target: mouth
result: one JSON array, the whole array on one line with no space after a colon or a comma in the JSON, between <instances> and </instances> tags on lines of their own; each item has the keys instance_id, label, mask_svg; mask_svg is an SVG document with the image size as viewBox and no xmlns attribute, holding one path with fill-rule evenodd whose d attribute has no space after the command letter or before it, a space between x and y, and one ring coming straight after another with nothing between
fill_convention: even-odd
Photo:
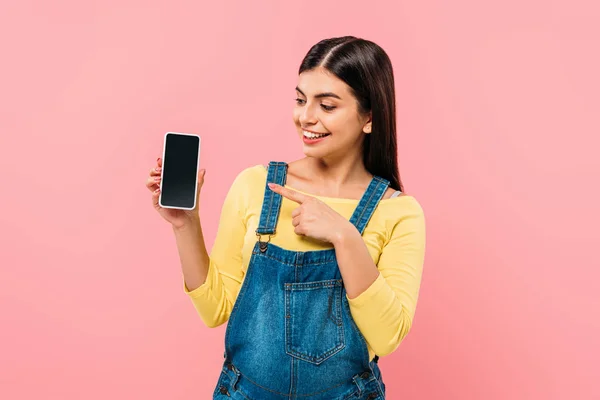
<instances>
[{"instance_id":1,"label":"mouth","mask_svg":"<svg viewBox=\"0 0 600 400\"><path fill-rule=\"evenodd\" d=\"M332 135L329 133L317 133L304 130L302 130L303 138L309 140L317 140Z\"/></svg>"}]
</instances>

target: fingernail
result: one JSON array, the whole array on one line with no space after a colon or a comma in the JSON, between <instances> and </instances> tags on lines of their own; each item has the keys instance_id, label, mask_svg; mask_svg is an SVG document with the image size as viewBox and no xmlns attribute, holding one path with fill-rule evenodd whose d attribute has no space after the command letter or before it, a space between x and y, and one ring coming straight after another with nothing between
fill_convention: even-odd
<instances>
[{"instance_id":1,"label":"fingernail","mask_svg":"<svg viewBox=\"0 0 600 400\"><path fill-rule=\"evenodd\" d=\"M271 188L271 189L276 185L272 183L268 183L269 188Z\"/></svg>"},{"instance_id":2,"label":"fingernail","mask_svg":"<svg viewBox=\"0 0 600 400\"><path fill-rule=\"evenodd\" d=\"M160 190L158 187L154 192L154 193L158 193Z\"/></svg>"},{"instance_id":3,"label":"fingernail","mask_svg":"<svg viewBox=\"0 0 600 400\"><path fill-rule=\"evenodd\" d=\"M156 167L155 170L156 172L160 172L162 168L160 167Z\"/></svg>"},{"instance_id":4,"label":"fingernail","mask_svg":"<svg viewBox=\"0 0 600 400\"><path fill-rule=\"evenodd\" d=\"M162 178L158 177L155 177L154 180L156 181L158 181Z\"/></svg>"}]
</instances>

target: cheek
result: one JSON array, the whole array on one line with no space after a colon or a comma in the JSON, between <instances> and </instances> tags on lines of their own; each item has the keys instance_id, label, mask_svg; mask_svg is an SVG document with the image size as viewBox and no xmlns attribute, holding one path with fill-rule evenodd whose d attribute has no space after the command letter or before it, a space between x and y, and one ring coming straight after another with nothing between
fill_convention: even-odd
<instances>
[{"instance_id":1,"label":"cheek","mask_svg":"<svg viewBox=\"0 0 600 400\"><path fill-rule=\"evenodd\" d=\"M338 115L327 115L322 117L321 121L328 131L341 136L345 137L349 135L349 132L352 132L352 127L348 116L344 114L340 114Z\"/></svg>"},{"instance_id":2,"label":"cheek","mask_svg":"<svg viewBox=\"0 0 600 400\"><path fill-rule=\"evenodd\" d=\"M295 124L299 125L300 113L298 109L296 108L294 108L292 112L292 118Z\"/></svg>"}]
</instances>

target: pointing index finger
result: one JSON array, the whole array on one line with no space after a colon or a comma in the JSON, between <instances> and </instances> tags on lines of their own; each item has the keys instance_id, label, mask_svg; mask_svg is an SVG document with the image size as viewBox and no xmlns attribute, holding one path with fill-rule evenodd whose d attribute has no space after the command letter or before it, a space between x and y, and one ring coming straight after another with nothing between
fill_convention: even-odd
<instances>
[{"instance_id":1,"label":"pointing index finger","mask_svg":"<svg viewBox=\"0 0 600 400\"><path fill-rule=\"evenodd\" d=\"M293 190L283 187L280 185L272 183L267 183L270 189L286 198L295 202L301 204L308 198L308 196Z\"/></svg>"}]
</instances>

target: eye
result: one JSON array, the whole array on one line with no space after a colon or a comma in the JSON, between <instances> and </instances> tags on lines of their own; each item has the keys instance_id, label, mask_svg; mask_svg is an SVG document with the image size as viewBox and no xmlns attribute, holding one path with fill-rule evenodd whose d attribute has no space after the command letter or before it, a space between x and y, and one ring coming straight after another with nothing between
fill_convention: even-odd
<instances>
[{"instance_id":1,"label":"eye","mask_svg":"<svg viewBox=\"0 0 600 400\"><path fill-rule=\"evenodd\" d=\"M322 108L327 111L331 111L337 107L334 106L327 106L323 104L321 104Z\"/></svg>"},{"instance_id":2,"label":"eye","mask_svg":"<svg viewBox=\"0 0 600 400\"><path fill-rule=\"evenodd\" d=\"M297 98L295 99L297 104L299 105L303 104L301 103L304 102L304 100L299 98Z\"/></svg>"}]
</instances>

